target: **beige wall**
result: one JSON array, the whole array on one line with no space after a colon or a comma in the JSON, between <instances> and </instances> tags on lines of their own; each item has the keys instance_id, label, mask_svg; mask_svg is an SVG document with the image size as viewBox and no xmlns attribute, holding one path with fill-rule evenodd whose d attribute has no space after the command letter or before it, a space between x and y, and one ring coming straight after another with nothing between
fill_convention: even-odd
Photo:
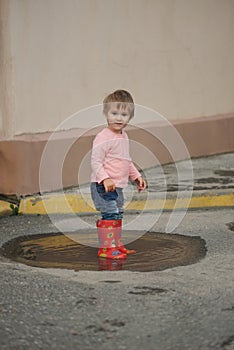
<instances>
[{"instance_id":1,"label":"beige wall","mask_svg":"<svg viewBox=\"0 0 234 350\"><path fill-rule=\"evenodd\" d=\"M0 103L0 136L10 137L23 133L35 133L52 130L63 120L73 113L85 107L99 103L107 93L117 88L125 88L131 91L137 103L157 110L170 120L221 114L234 111L234 20L234 0L68 0L0 0L0 23L1 27L0 46Z\"/></svg>"},{"instance_id":2,"label":"beige wall","mask_svg":"<svg viewBox=\"0 0 234 350\"><path fill-rule=\"evenodd\" d=\"M234 0L0 0L0 193L24 195L40 192L39 173L43 151L52 131L71 115L82 109L101 103L105 95L117 88L128 89L134 96L136 103L154 109L172 121L187 146L190 156L194 157L234 151L233 129L234 125ZM62 187L76 186L78 182L77 175L84 157L90 150L93 135L77 139L62 168L63 178ZM60 188L52 175L58 165L56 154L63 149L65 143L73 140L76 129L65 132L56 133L55 151L49 159L48 191ZM162 164L171 161L171 155L160 149L157 140L149 139L142 131L129 133L134 138L151 150ZM81 118L75 118L75 127L92 127L104 123L100 109L93 108L83 113ZM134 120L151 122L139 113ZM159 128L153 119L151 128ZM64 128L75 128L70 122ZM96 117L98 122L93 126Z\"/></svg>"}]
</instances>

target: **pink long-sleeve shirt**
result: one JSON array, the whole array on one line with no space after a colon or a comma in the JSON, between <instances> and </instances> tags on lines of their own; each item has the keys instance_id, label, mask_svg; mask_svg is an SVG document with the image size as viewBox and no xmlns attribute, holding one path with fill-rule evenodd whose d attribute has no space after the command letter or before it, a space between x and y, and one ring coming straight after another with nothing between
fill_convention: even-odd
<instances>
[{"instance_id":1,"label":"pink long-sleeve shirt","mask_svg":"<svg viewBox=\"0 0 234 350\"><path fill-rule=\"evenodd\" d=\"M108 128L104 128L95 138L93 144L91 160L92 173L91 176L91 182L96 182L101 183L104 179L109 178L115 183L116 187L124 188L127 187L129 178L133 181L140 177L141 175L134 165L130 157L129 152L129 141L128 136L126 132L122 130L121 134L116 133L112 131Z\"/></svg>"}]
</instances>

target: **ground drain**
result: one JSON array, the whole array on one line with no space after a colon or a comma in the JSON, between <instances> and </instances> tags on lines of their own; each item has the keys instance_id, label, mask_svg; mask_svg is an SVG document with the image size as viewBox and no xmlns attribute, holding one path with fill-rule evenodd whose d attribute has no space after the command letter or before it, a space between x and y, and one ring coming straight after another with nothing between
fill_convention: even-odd
<instances>
[{"instance_id":1,"label":"ground drain","mask_svg":"<svg viewBox=\"0 0 234 350\"><path fill-rule=\"evenodd\" d=\"M79 244L61 233L43 234L17 238L4 244L0 252L4 256L25 264L32 266L48 268L63 268L77 270L118 270L145 271L163 270L177 266L193 264L205 257L206 252L205 241L199 237L190 237L182 235L151 232L147 232L140 238L130 244L130 248L135 249L138 253L127 257L128 258L124 260L101 259L97 257L97 249ZM130 235L135 233L132 231L126 231ZM138 231L138 237L140 236Z\"/></svg>"}]
</instances>

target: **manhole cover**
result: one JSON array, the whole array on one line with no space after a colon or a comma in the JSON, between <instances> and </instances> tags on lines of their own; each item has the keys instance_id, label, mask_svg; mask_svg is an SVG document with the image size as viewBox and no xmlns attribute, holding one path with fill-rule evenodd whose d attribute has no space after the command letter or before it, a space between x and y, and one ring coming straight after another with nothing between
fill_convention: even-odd
<instances>
[{"instance_id":1,"label":"manhole cover","mask_svg":"<svg viewBox=\"0 0 234 350\"><path fill-rule=\"evenodd\" d=\"M129 247L136 250L136 254L127 256L127 259L121 260L101 259L97 257L97 248L90 247L82 245L60 233L54 234L42 234L17 238L4 244L1 250L1 254L16 261L32 266L48 268L63 268L77 270L91 270L95 271L102 270L116 270L147 271L162 270L176 266L187 265L195 263L205 256L206 252L205 241L199 237L190 237L182 235L151 232L147 232L140 238L130 244ZM130 236L137 233L130 231L126 231ZM141 236L138 231L137 236Z\"/></svg>"}]
</instances>

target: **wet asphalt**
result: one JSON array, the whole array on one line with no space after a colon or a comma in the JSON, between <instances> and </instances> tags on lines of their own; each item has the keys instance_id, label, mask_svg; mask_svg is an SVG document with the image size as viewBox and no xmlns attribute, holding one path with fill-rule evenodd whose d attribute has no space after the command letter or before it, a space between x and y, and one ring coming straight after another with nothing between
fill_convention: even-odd
<instances>
[{"instance_id":1,"label":"wet asphalt","mask_svg":"<svg viewBox=\"0 0 234 350\"><path fill-rule=\"evenodd\" d=\"M194 264L170 268L162 271L143 272L123 271L78 271L62 269L30 267L0 256L1 289L0 314L0 349L8 349L90 349L121 349L178 350L219 349L230 350L234 348L234 235L233 226L234 221L233 208L203 208L188 211L176 229L171 233L193 237L199 237L205 241L207 252L203 258ZM233 154L199 159L194 167L196 183L201 187L201 179L209 179L199 191L207 191L206 183L210 191L233 193ZM22 236L56 232L58 231L48 216L26 215L0 217L0 238L1 246L11 239ZM157 232L165 232L170 212L162 212L150 230ZM155 211L144 213L142 225L156 215ZM82 216L86 222L94 221L94 215ZM131 220L136 213L126 214L126 220ZM224 171L229 180L224 183Z\"/></svg>"}]
</instances>

